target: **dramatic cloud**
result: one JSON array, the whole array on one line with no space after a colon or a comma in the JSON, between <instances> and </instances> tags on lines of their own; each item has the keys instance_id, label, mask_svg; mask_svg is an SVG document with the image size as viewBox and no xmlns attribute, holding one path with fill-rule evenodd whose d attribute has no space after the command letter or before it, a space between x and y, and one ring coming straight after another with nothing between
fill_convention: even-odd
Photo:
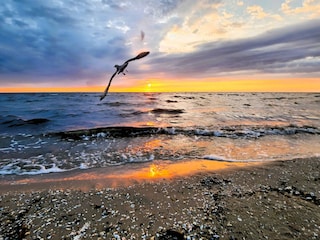
<instances>
[{"instance_id":1,"label":"dramatic cloud","mask_svg":"<svg viewBox=\"0 0 320 240\"><path fill-rule=\"evenodd\" d=\"M82 77L97 77L105 71L110 61L121 61L129 56L131 50L128 46L135 33L138 38L141 29L134 26L139 21L145 21L144 18L170 11L170 3L162 6L160 1L155 11L151 12L148 6L144 9L150 13L142 14L138 6L132 6L133 2L101 1L30 1L8 1L0 7L1 28L0 37L1 54L0 59L0 70L1 76L18 76L22 74L26 76L52 77L57 79L65 77L75 78ZM131 8L137 9L131 16L122 17Z\"/></svg>"},{"instance_id":2,"label":"dramatic cloud","mask_svg":"<svg viewBox=\"0 0 320 240\"><path fill-rule=\"evenodd\" d=\"M159 70L169 72L173 75L206 77L232 74L233 72L274 73L300 73L306 75L312 75L315 77L320 75L320 20L315 20L306 23L289 27L269 31L255 37L235 41L229 41L213 42L205 44L199 46L196 51L186 54L166 55L155 58L150 62L151 65L160 66Z\"/></svg>"},{"instance_id":3,"label":"dramatic cloud","mask_svg":"<svg viewBox=\"0 0 320 240\"><path fill-rule=\"evenodd\" d=\"M66 86L101 85L105 83L107 75L114 72L113 64L118 64L144 50L148 50L152 53L138 64L128 70L137 77L159 76L168 78L183 77L193 78L225 76L245 76L252 73L273 74L276 78L280 74L294 74L310 77L319 77L320 49L319 45L320 39L320 2L316 0L303 0L299 1L285 0L274 3L253 0L249 3L245 1L205 0L198 1L186 0L85 0L81 1L71 0L54 0L42 1L8 0L0 5L0 86L14 86L19 83L38 84L49 86Z\"/></svg>"}]
</instances>

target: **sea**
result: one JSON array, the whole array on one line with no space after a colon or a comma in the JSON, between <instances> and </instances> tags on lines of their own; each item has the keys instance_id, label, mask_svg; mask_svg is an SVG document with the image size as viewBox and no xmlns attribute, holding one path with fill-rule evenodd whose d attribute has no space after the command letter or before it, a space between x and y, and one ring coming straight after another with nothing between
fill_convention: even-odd
<instances>
[{"instance_id":1,"label":"sea","mask_svg":"<svg viewBox=\"0 0 320 240\"><path fill-rule=\"evenodd\" d=\"M320 93L182 93L109 93L103 101L99 100L101 93L0 93L0 175L33 175L96 168L106 168L114 166L142 165L147 162L162 161L174 163L191 160L203 160L231 162L263 162L280 160L301 159L320 156Z\"/></svg>"}]
</instances>

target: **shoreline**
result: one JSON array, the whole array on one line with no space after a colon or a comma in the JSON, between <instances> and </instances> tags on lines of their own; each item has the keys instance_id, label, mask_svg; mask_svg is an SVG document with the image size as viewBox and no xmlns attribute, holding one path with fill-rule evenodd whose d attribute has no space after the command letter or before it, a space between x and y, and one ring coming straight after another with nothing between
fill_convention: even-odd
<instances>
[{"instance_id":1,"label":"shoreline","mask_svg":"<svg viewBox=\"0 0 320 240\"><path fill-rule=\"evenodd\" d=\"M211 170L204 168L189 175L177 175L167 178L160 174L157 179L145 178L128 185L119 185L114 188L103 186L97 188L84 190L74 188L69 190L65 181L61 183L63 188L54 188L53 182L48 182L47 188L35 190L31 188L27 191L22 191L23 188L12 189L1 195L0 218L1 216L0 238L7 239L145 239L200 239L265 239L320 239L320 157L313 158L271 162L260 164L246 164L240 167ZM77 179L72 179L71 183L76 183Z\"/></svg>"},{"instance_id":2,"label":"shoreline","mask_svg":"<svg viewBox=\"0 0 320 240\"><path fill-rule=\"evenodd\" d=\"M81 190L83 191L98 190L105 188L112 188L127 187L140 183L155 182L163 180L169 180L181 177L188 177L203 172L218 171L261 164L261 162L234 162L218 161L198 159L192 159L190 160L173 161L155 160L151 162L125 164L127 165L112 166L100 168L78 169L69 171L53 173L33 175L5 175L0 178L0 193L13 192L26 192L44 190Z\"/></svg>"}]
</instances>

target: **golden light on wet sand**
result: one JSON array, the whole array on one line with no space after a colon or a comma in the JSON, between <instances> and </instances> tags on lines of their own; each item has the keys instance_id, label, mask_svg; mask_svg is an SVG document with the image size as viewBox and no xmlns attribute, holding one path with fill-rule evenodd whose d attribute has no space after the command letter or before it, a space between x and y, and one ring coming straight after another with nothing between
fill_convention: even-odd
<instances>
[{"instance_id":1,"label":"golden light on wet sand","mask_svg":"<svg viewBox=\"0 0 320 240\"><path fill-rule=\"evenodd\" d=\"M125 166L82 170L71 172L60 173L36 176L32 178L27 178L19 176L12 182L10 179L10 187L16 190L23 189L26 191L34 188L39 189L49 187L52 189L61 189L61 190L70 188L75 189L80 189L86 191L93 189L100 189L108 187L113 187L113 188L132 185L138 182L143 182L156 181L178 177L190 176L202 172L207 172L218 171L240 167L250 166L260 164L259 162L251 163L246 163L222 162L216 161L195 159L193 160L174 162L170 161L155 161L137 169L135 165L124 167Z\"/></svg>"},{"instance_id":2,"label":"golden light on wet sand","mask_svg":"<svg viewBox=\"0 0 320 240\"><path fill-rule=\"evenodd\" d=\"M149 170L149 175L148 173L147 177L154 178L160 177L162 178L166 178L170 176L169 172L165 169L162 169L160 165L152 164L151 163Z\"/></svg>"}]
</instances>

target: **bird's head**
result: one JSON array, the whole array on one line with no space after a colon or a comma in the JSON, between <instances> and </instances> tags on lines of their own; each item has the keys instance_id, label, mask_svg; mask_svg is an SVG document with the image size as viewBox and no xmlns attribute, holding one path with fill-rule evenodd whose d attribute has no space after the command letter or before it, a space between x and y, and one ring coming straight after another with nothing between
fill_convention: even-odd
<instances>
[{"instance_id":1,"label":"bird's head","mask_svg":"<svg viewBox=\"0 0 320 240\"><path fill-rule=\"evenodd\" d=\"M114 65L114 67L118 69L120 66L118 65Z\"/></svg>"}]
</instances>

